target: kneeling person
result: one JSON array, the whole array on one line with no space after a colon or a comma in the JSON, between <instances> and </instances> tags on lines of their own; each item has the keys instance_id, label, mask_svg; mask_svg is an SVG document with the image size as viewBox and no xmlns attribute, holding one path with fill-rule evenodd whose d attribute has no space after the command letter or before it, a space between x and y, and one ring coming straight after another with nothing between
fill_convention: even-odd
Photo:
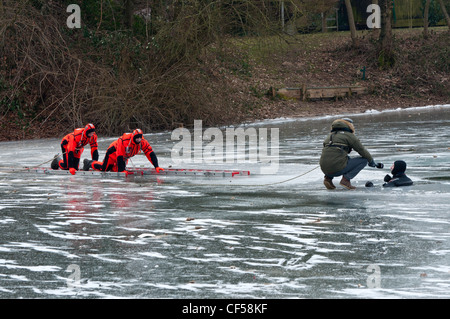
<instances>
[{"instance_id":1,"label":"kneeling person","mask_svg":"<svg viewBox=\"0 0 450 319\"><path fill-rule=\"evenodd\" d=\"M122 172L126 171L126 166L128 162L128 159L136 155L142 150L148 159L153 165L158 173L165 170L159 167L157 156L148 142L143 136L142 130L137 129L130 133L125 133L117 140L110 144L105 155L103 162L85 160L83 169L86 171L91 168L98 171L105 171Z\"/></svg>"},{"instance_id":2,"label":"kneeling person","mask_svg":"<svg viewBox=\"0 0 450 319\"><path fill-rule=\"evenodd\" d=\"M97 161L99 156L98 151L97 137L94 125L89 123L83 128L78 128L74 130L74 132L68 134L61 140L61 148L63 156L63 160L58 156L51 162L51 168L55 170L60 169L65 170L69 170L73 176L79 168L79 161L86 145L90 143L92 161L93 160Z\"/></svg>"}]
</instances>

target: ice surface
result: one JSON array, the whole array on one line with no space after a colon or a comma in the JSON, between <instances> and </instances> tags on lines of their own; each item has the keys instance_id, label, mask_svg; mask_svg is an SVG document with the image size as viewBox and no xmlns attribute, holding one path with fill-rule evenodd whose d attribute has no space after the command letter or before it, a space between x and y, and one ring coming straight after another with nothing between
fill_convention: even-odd
<instances>
[{"instance_id":1,"label":"ice surface","mask_svg":"<svg viewBox=\"0 0 450 319\"><path fill-rule=\"evenodd\" d=\"M0 143L0 297L7 298L265 298L450 298L449 266L450 262L450 158L449 154L450 104L380 112L371 111L361 114L348 114L354 121L357 135L376 160L386 164L383 170L366 167L352 182L358 187L354 192L339 187L333 191L326 190L322 183L323 175L318 166L323 141L335 116L263 121L244 126L279 130L279 168L274 175L253 174L247 178L163 177L112 179L95 177L42 175L9 171L8 167L39 166L48 167L52 157L60 151L60 138ZM157 154L162 167L233 169L245 169L257 173L266 163L235 162L231 163L173 163L170 151L177 141L171 141L171 132L145 135ZM386 189L381 186L391 164L400 158L408 163L407 175L415 182L411 187ZM75 263L80 269L80 285L70 285L73 275L67 268ZM371 287L369 280L375 275L368 270L375 265L379 267L379 286ZM99 135L99 148L101 157L113 139ZM133 157L131 165L150 167L146 158L142 155ZM369 189L363 186L370 180L375 186ZM89 146L81 159L89 156Z\"/></svg>"}]
</instances>

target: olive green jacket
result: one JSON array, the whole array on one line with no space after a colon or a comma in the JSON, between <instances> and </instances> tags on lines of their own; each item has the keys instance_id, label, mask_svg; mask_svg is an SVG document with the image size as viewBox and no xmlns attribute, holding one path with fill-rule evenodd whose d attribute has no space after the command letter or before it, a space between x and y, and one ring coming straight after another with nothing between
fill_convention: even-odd
<instances>
[{"instance_id":1,"label":"olive green jacket","mask_svg":"<svg viewBox=\"0 0 450 319\"><path fill-rule=\"evenodd\" d=\"M332 174L342 170L347 166L348 159L348 155L353 149L357 152L370 163L373 159L371 155L361 143L359 139L354 134L354 129L352 124L344 120L335 120L332 124L332 130L323 143L323 148L320 163L321 170L326 174Z\"/></svg>"}]
</instances>

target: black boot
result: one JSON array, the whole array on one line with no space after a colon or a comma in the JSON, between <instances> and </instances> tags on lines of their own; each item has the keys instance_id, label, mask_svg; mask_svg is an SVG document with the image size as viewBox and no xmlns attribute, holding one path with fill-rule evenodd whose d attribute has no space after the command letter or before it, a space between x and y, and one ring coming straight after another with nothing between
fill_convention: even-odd
<instances>
[{"instance_id":1,"label":"black boot","mask_svg":"<svg viewBox=\"0 0 450 319\"><path fill-rule=\"evenodd\" d=\"M59 168L59 161L62 159L58 156L56 156L51 163L51 168L54 170L58 170Z\"/></svg>"},{"instance_id":2,"label":"black boot","mask_svg":"<svg viewBox=\"0 0 450 319\"><path fill-rule=\"evenodd\" d=\"M92 163L94 161L92 160L84 159L83 164L83 171L89 171Z\"/></svg>"}]
</instances>

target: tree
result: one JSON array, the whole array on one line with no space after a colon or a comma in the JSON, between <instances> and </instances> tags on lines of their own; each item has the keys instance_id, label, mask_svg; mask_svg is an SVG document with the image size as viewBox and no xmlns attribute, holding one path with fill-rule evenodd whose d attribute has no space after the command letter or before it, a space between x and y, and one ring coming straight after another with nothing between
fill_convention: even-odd
<instances>
[{"instance_id":1,"label":"tree","mask_svg":"<svg viewBox=\"0 0 450 319\"><path fill-rule=\"evenodd\" d=\"M331 8L335 7L335 6L338 0L322 0L318 1L309 1L309 6L312 10L317 11L321 13L322 21L322 32L327 32L327 16ZM308 12L308 9L304 10ZM303 1L306 2L308 1Z\"/></svg>"},{"instance_id":2,"label":"tree","mask_svg":"<svg viewBox=\"0 0 450 319\"><path fill-rule=\"evenodd\" d=\"M327 32L327 24L326 19L332 8L335 8L337 3L340 0L291 0L289 1L283 1L285 4L285 8L288 8L288 4L289 5L296 10L291 10L298 16L305 18L304 20L306 21L313 16L316 17L321 16L321 26L322 32Z\"/></svg>"},{"instance_id":3,"label":"tree","mask_svg":"<svg viewBox=\"0 0 450 319\"><path fill-rule=\"evenodd\" d=\"M450 18L448 14L445 6L443 0L439 0L440 5L446 20L447 24L450 30Z\"/></svg>"},{"instance_id":4,"label":"tree","mask_svg":"<svg viewBox=\"0 0 450 319\"><path fill-rule=\"evenodd\" d=\"M123 18L124 24L127 28L131 28L133 23L134 9L134 0L123 0Z\"/></svg>"},{"instance_id":5,"label":"tree","mask_svg":"<svg viewBox=\"0 0 450 319\"><path fill-rule=\"evenodd\" d=\"M393 44L392 25L391 21L392 17L392 0L379 0L379 2L381 13L381 26L380 35L378 43L378 65L382 68L388 68L392 66L395 62L395 58Z\"/></svg>"},{"instance_id":6,"label":"tree","mask_svg":"<svg viewBox=\"0 0 450 319\"><path fill-rule=\"evenodd\" d=\"M428 36L428 25L429 23L428 18L429 14L430 0L426 0L424 12L424 27L423 34L424 38L427 38Z\"/></svg>"},{"instance_id":7,"label":"tree","mask_svg":"<svg viewBox=\"0 0 450 319\"><path fill-rule=\"evenodd\" d=\"M350 0L345 0L346 10L347 8L348 21L351 33L352 45L355 47L359 46L358 45L358 39L357 39L355 23L354 19L353 12Z\"/></svg>"}]
</instances>

